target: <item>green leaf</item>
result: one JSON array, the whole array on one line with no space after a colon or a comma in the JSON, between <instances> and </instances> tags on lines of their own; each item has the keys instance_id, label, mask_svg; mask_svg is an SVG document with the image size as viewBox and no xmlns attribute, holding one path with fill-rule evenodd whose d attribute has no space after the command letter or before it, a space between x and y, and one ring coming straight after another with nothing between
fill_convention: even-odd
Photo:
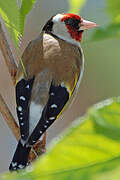
<instances>
[{"instance_id":1,"label":"green leaf","mask_svg":"<svg viewBox=\"0 0 120 180\"><path fill-rule=\"evenodd\" d=\"M86 1L87 0L69 0L69 4L70 8L69 12L74 13L79 13L80 10L84 5Z\"/></svg>"},{"instance_id":2,"label":"green leaf","mask_svg":"<svg viewBox=\"0 0 120 180\"><path fill-rule=\"evenodd\" d=\"M113 0L115 1L110 0L106 0L106 11L109 15L111 17L111 21L109 25L105 27L104 28L104 29L101 28L97 29L93 35L92 39L90 40L100 40L108 38L119 37L120 37L120 0Z\"/></svg>"},{"instance_id":3,"label":"green leaf","mask_svg":"<svg viewBox=\"0 0 120 180\"><path fill-rule=\"evenodd\" d=\"M18 48L20 34L21 35L23 36L24 28L24 24L26 16L30 11L31 10L33 5L35 2L35 0L29 0L29 3L28 0L21 0L21 7L19 10L16 0L0 0L0 13L5 23L8 28L10 35L11 38L14 42L16 47Z\"/></svg>"},{"instance_id":4,"label":"green leaf","mask_svg":"<svg viewBox=\"0 0 120 180\"><path fill-rule=\"evenodd\" d=\"M114 23L117 22L115 23L120 23L120 1L118 0L113 0L115 1L109 0L107 0L107 10L109 14L110 14L112 18L112 22Z\"/></svg>"},{"instance_id":5,"label":"green leaf","mask_svg":"<svg viewBox=\"0 0 120 180\"><path fill-rule=\"evenodd\" d=\"M110 25L105 28L100 28L96 30L91 39L94 40L102 40L108 38L116 37L120 37L120 24L112 24Z\"/></svg>"},{"instance_id":6,"label":"green leaf","mask_svg":"<svg viewBox=\"0 0 120 180\"><path fill-rule=\"evenodd\" d=\"M18 55L20 59L23 69L23 70L26 75L26 71L20 55L19 46L20 37L22 37L24 32L24 24L26 16L30 11L31 10L33 5L35 2L35 0L29 0L29 3L28 0L21 0L21 7L20 9L18 8L16 0L1 0L0 3L0 14L1 14L3 19L5 23L8 28L10 35L11 39L13 40L17 50Z\"/></svg>"},{"instance_id":7,"label":"green leaf","mask_svg":"<svg viewBox=\"0 0 120 180\"><path fill-rule=\"evenodd\" d=\"M22 2L20 10L20 34L23 35L24 31L24 24L26 16L30 11L32 8L32 7L36 0L29 0L29 3L28 0L22 0Z\"/></svg>"},{"instance_id":8,"label":"green leaf","mask_svg":"<svg viewBox=\"0 0 120 180\"><path fill-rule=\"evenodd\" d=\"M10 35L16 46L18 46L19 38L20 31L18 30L20 29L19 22L19 10L17 5L16 0L0 0L0 14L2 17L9 31Z\"/></svg>"},{"instance_id":9,"label":"green leaf","mask_svg":"<svg viewBox=\"0 0 120 180\"><path fill-rule=\"evenodd\" d=\"M34 164L26 170L19 173L15 173L4 175L4 179L15 180L34 180L32 179L40 180L38 179L45 180L50 180L55 179L60 180L64 179L65 180L73 180L77 179L84 180L116 180L120 179L120 98L112 98L114 99L109 99L96 105L89 109L87 115L75 121L71 128L53 145L53 147Z\"/></svg>"}]
</instances>

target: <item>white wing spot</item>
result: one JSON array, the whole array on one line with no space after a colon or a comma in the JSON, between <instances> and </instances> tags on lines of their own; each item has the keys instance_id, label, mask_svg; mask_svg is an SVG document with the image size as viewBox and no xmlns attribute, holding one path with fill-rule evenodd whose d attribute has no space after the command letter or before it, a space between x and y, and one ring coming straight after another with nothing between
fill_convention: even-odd
<instances>
[{"instance_id":1,"label":"white wing spot","mask_svg":"<svg viewBox=\"0 0 120 180\"><path fill-rule=\"evenodd\" d=\"M20 120L24 119L22 118L24 117L20 117Z\"/></svg>"},{"instance_id":2,"label":"white wing spot","mask_svg":"<svg viewBox=\"0 0 120 180\"><path fill-rule=\"evenodd\" d=\"M18 106L18 111L22 111L22 107L20 106Z\"/></svg>"},{"instance_id":3,"label":"white wing spot","mask_svg":"<svg viewBox=\"0 0 120 180\"><path fill-rule=\"evenodd\" d=\"M49 120L54 120L56 118L54 117L50 117Z\"/></svg>"},{"instance_id":4,"label":"white wing spot","mask_svg":"<svg viewBox=\"0 0 120 180\"><path fill-rule=\"evenodd\" d=\"M24 96L20 96L20 100L21 100L25 101L25 97Z\"/></svg>"},{"instance_id":5,"label":"white wing spot","mask_svg":"<svg viewBox=\"0 0 120 180\"><path fill-rule=\"evenodd\" d=\"M52 104L51 107L52 108L57 108L57 105L56 104Z\"/></svg>"},{"instance_id":6,"label":"white wing spot","mask_svg":"<svg viewBox=\"0 0 120 180\"><path fill-rule=\"evenodd\" d=\"M29 84L25 87L28 89L30 88Z\"/></svg>"},{"instance_id":7,"label":"white wing spot","mask_svg":"<svg viewBox=\"0 0 120 180\"><path fill-rule=\"evenodd\" d=\"M40 134L42 134L42 131L40 131Z\"/></svg>"},{"instance_id":8,"label":"white wing spot","mask_svg":"<svg viewBox=\"0 0 120 180\"><path fill-rule=\"evenodd\" d=\"M20 135L23 137L24 137L24 134Z\"/></svg>"},{"instance_id":9,"label":"white wing spot","mask_svg":"<svg viewBox=\"0 0 120 180\"><path fill-rule=\"evenodd\" d=\"M44 128L47 128L47 125L44 125Z\"/></svg>"},{"instance_id":10,"label":"white wing spot","mask_svg":"<svg viewBox=\"0 0 120 180\"><path fill-rule=\"evenodd\" d=\"M48 119L47 121L46 119L46 123L49 123Z\"/></svg>"},{"instance_id":11,"label":"white wing spot","mask_svg":"<svg viewBox=\"0 0 120 180\"><path fill-rule=\"evenodd\" d=\"M25 123L21 123L21 126L25 125L23 124Z\"/></svg>"},{"instance_id":12,"label":"white wing spot","mask_svg":"<svg viewBox=\"0 0 120 180\"><path fill-rule=\"evenodd\" d=\"M53 92L49 95L54 96L55 94Z\"/></svg>"},{"instance_id":13,"label":"white wing spot","mask_svg":"<svg viewBox=\"0 0 120 180\"><path fill-rule=\"evenodd\" d=\"M20 115L24 114L22 113L21 111Z\"/></svg>"}]
</instances>

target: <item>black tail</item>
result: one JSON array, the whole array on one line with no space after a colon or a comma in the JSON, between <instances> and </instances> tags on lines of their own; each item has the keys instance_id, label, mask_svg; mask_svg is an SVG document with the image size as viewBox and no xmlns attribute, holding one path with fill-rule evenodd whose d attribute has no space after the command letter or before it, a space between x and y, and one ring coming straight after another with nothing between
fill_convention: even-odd
<instances>
[{"instance_id":1,"label":"black tail","mask_svg":"<svg viewBox=\"0 0 120 180\"><path fill-rule=\"evenodd\" d=\"M25 168L27 164L28 160L29 152L30 154L31 147L26 147L26 145L23 146L19 140L14 156L10 165L9 168L10 171L14 171Z\"/></svg>"}]
</instances>

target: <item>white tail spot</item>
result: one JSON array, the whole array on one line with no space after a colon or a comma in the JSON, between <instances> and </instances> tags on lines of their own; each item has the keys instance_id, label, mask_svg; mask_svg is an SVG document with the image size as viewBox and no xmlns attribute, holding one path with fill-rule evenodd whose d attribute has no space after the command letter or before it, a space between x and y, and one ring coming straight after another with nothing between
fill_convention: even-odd
<instances>
[{"instance_id":1,"label":"white tail spot","mask_svg":"<svg viewBox=\"0 0 120 180\"><path fill-rule=\"evenodd\" d=\"M20 168L21 169L25 168L24 167L24 165L21 164L17 166Z\"/></svg>"},{"instance_id":2,"label":"white tail spot","mask_svg":"<svg viewBox=\"0 0 120 180\"><path fill-rule=\"evenodd\" d=\"M17 162L12 162L12 167L13 167L17 166Z\"/></svg>"}]
</instances>

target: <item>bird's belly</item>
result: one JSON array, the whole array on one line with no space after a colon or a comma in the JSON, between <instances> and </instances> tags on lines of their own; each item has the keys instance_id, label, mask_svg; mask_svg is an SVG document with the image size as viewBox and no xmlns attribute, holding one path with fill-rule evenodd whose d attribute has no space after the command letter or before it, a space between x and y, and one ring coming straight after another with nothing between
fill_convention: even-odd
<instances>
[{"instance_id":1,"label":"bird's belly","mask_svg":"<svg viewBox=\"0 0 120 180\"><path fill-rule=\"evenodd\" d=\"M43 70L45 71L40 72L36 77L34 81L34 85L33 86L31 98L29 110L29 137L37 125L41 118L42 114L44 108L47 103L49 96L49 87L51 83L50 82L47 78L48 74L48 70Z\"/></svg>"},{"instance_id":2,"label":"bird's belly","mask_svg":"<svg viewBox=\"0 0 120 180\"><path fill-rule=\"evenodd\" d=\"M36 104L33 100L30 105L29 118L29 137L33 131L40 120L42 114L43 108L43 106L39 104Z\"/></svg>"}]
</instances>

